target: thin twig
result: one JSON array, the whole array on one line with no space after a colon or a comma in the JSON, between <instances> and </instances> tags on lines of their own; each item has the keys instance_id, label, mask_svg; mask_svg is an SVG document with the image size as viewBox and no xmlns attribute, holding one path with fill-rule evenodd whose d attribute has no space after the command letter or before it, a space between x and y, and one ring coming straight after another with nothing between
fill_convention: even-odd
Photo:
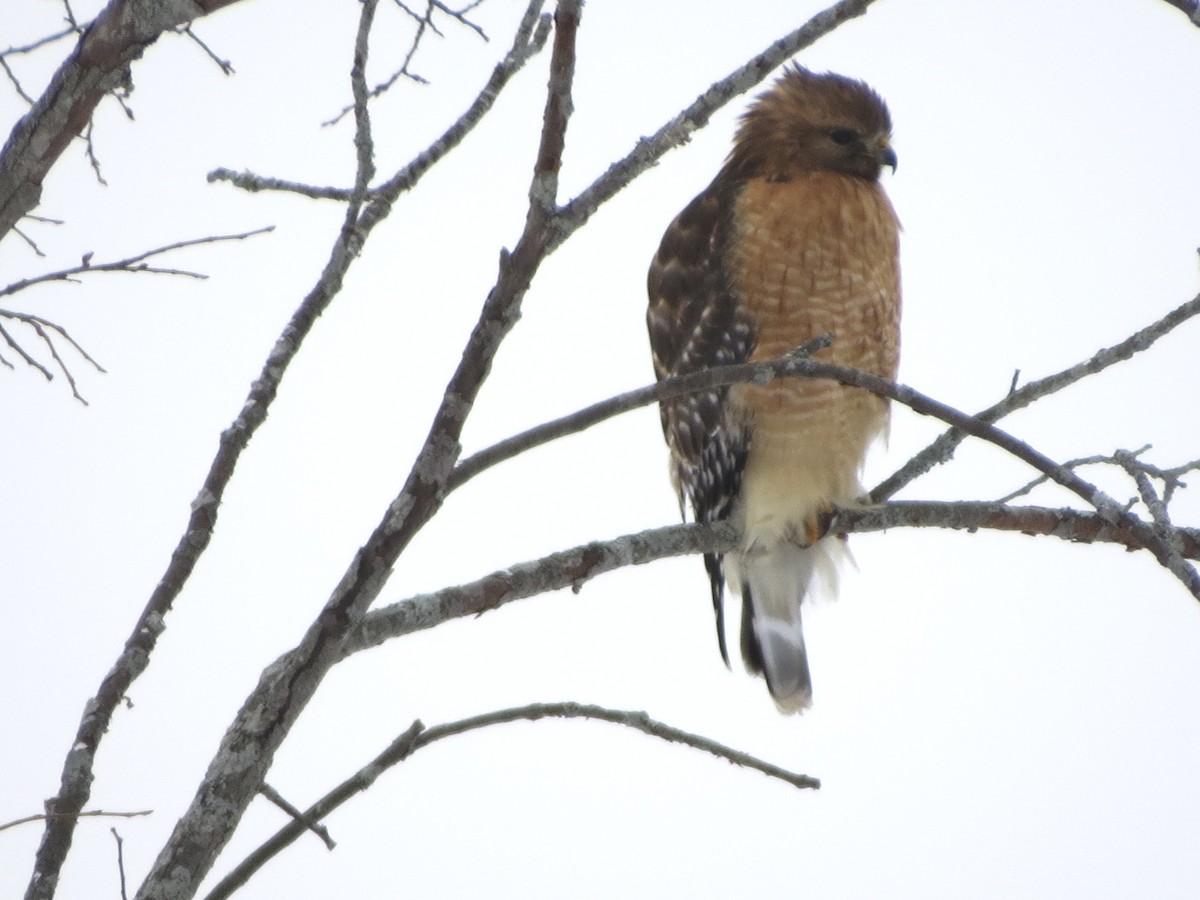
<instances>
[{"instance_id":1,"label":"thin twig","mask_svg":"<svg viewBox=\"0 0 1200 900\"><path fill-rule=\"evenodd\" d=\"M1137 458L1137 451L1118 450L1113 458L1135 482L1141 500L1155 523L1165 535L1173 530L1167 512L1166 506L1151 483L1145 469Z\"/></svg>"},{"instance_id":2,"label":"thin twig","mask_svg":"<svg viewBox=\"0 0 1200 900\"><path fill-rule=\"evenodd\" d=\"M485 0L475 0L458 10L453 10L439 0L431 0L431 4L441 12L473 31L484 41L490 41L489 37L481 26L467 18L467 14L482 5Z\"/></svg>"},{"instance_id":3,"label":"thin twig","mask_svg":"<svg viewBox=\"0 0 1200 900\"><path fill-rule=\"evenodd\" d=\"M32 327L48 328L57 332L60 337L68 342L73 348L78 353L100 373L107 373L105 369L67 332L65 328L55 323L35 315L8 310L0 309L0 318L6 318L28 324Z\"/></svg>"},{"instance_id":4,"label":"thin twig","mask_svg":"<svg viewBox=\"0 0 1200 900\"><path fill-rule=\"evenodd\" d=\"M1187 487L1181 478L1188 473L1200 470L1200 459L1193 460L1167 469L1163 469L1138 458L1149 446L1142 450L1134 451L1132 455L1136 458L1137 469L1163 482L1163 491L1162 500L1166 503L1170 502L1176 490Z\"/></svg>"},{"instance_id":5,"label":"thin twig","mask_svg":"<svg viewBox=\"0 0 1200 900\"><path fill-rule=\"evenodd\" d=\"M1195 578L1196 569L1184 559L1182 552L1182 542L1170 519L1168 505L1155 491L1145 468L1135 455L1126 451L1118 451L1115 455L1116 460L1134 480L1141 498L1149 513L1155 529L1167 547L1170 558L1172 571L1179 570L1190 571Z\"/></svg>"},{"instance_id":6,"label":"thin twig","mask_svg":"<svg viewBox=\"0 0 1200 900\"><path fill-rule=\"evenodd\" d=\"M151 815L153 810L123 811L88 810L76 813L45 813L26 816L0 825L0 832L23 824L52 819L64 819L69 818L73 820L92 817L115 818L130 818Z\"/></svg>"},{"instance_id":7,"label":"thin twig","mask_svg":"<svg viewBox=\"0 0 1200 900\"><path fill-rule=\"evenodd\" d=\"M221 58L195 33L190 23L175 29L177 33L184 34L194 42L221 70L227 77L236 74L230 61Z\"/></svg>"},{"instance_id":8,"label":"thin twig","mask_svg":"<svg viewBox=\"0 0 1200 900\"><path fill-rule=\"evenodd\" d=\"M16 234L34 251L37 256L44 258L46 255L34 241L19 228L14 225L12 231Z\"/></svg>"},{"instance_id":9,"label":"thin twig","mask_svg":"<svg viewBox=\"0 0 1200 900\"><path fill-rule=\"evenodd\" d=\"M55 42L78 32L78 28L73 22L69 27L44 37L25 45L11 46L0 52L0 59L11 55L28 54L42 47Z\"/></svg>"},{"instance_id":10,"label":"thin twig","mask_svg":"<svg viewBox=\"0 0 1200 900\"><path fill-rule=\"evenodd\" d=\"M426 10L420 15L400 0L394 0L395 5L416 22L416 29L400 66L386 79L370 90L369 99L376 99L389 91L402 77L424 86L429 84L429 80L412 70L411 65L428 31L439 37L445 36L438 28L433 17L435 10L459 22L472 30L485 41L490 40L482 28L467 18L464 14L480 4L472 3L462 11L454 11L436 0L426 0ZM339 122L354 109L353 105L347 105L335 115L322 123L322 127L331 127Z\"/></svg>"},{"instance_id":11,"label":"thin twig","mask_svg":"<svg viewBox=\"0 0 1200 900\"><path fill-rule=\"evenodd\" d=\"M1148 349L1161 338L1200 313L1200 295L1198 295L1114 346L1100 350L1089 359L1009 393L1004 399L976 415L975 420L991 423L1040 399L1110 367ZM952 429L944 433L871 491L869 496L873 502L881 502L892 497L909 483L952 457L954 450L966 435Z\"/></svg>"},{"instance_id":12,"label":"thin twig","mask_svg":"<svg viewBox=\"0 0 1200 900\"><path fill-rule=\"evenodd\" d=\"M412 751L412 743L425 726L417 720L370 764L357 772L353 777L328 793L251 853L229 872L206 896L205 900L224 900L247 883L262 866L304 833L304 821L316 821L323 818L356 794L368 788L385 769L406 758Z\"/></svg>"},{"instance_id":13,"label":"thin twig","mask_svg":"<svg viewBox=\"0 0 1200 900\"><path fill-rule=\"evenodd\" d=\"M118 866L121 900L128 900L126 880L123 856L123 840L114 826L110 830L116 842L117 850L117 862Z\"/></svg>"},{"instance_id":14,"label":"thin twig","mask_svg":"<svg viewBox=\"0 0 1200 900\"><path fill-rule=\"evenodd\" d=\"M75 30L81 30L74 12L71 6L70 0L61 0L64 9L65 19L71 26Z\"/></svg>"},{"instance_id":15,"label":"thin twig","mask_svg":"<svg viewBox=\"0 0 1200 900\"><path fill-rule=\"evenodd\" d=\"M211 236L172 243L128 258L107 263L92 263L92 253L85 253L79 265L12 283L0 290L0 297L10 296L35 285L51 282L78 282L75 276L96 272L121 272L135 274L161 274L206 279L204 274L180 269L147 265L146 260L168 252L196 245L244 239L273 230L273 225L240 234ZM0 308L0 320L5 318L28 325L47 347L58 369L65 377L75 398L86 406L88 401L81 394L71 369L62 358L48 329L70 344L78 354L102 374L106 370L60 325L35 315ZM0 326L0 336L19 353L24 361L40 371L50 380L53 376L47 368L36 361L20 347L8 331Z\"/></svg>"},{"instance_id":16,"label":"thin twig","mask_svg":"<svg viewBox=\"0 0 1200 900\"><path fill-rule=\"evenodd\" d=\"M682 376L673 377L599 402L563 417L537 426L489 447L461 461L456 467L447 485L447 491L455 490L486 469L533 448L568 435L580 432L618 415L658 401L731 384L749 382L763 383L782 376L788 363L797 358L804 358L831 345L833 334L824 334L796 349L770 360L716 367Z\"/></svg>"},{"instance_id":17,"label":"thin twig","mask_svg":"<svg viewBox=\"0 0 1200 900\"><path fill-rule=\"evenodd\" d=\"M323 818L355 796L371 787L383 772L406 760L417 751L440 740L488 727L520 721L537 721L548 718L598 720L620 725L670 743L677 743L707 753L741 767L752 769L801 789L818 789L821 783L813 777L789 771L709 739L665 724L649 717L645 712L617 710L574 702L552 702L500 710L425 729L419 719L374 759L328 793L302 815L309 820ZM241 887L264 865L303 833L304 827L300 820L285 826L231 871L204 900L224 900Z\"/></svg>"},{"instance_id":18,"label":"thin twig","mask_svg":"<svg viewBox=\"0 0 1200 900\"><path fill-rule=\"evenodd\" d=\"M275 226L268 226L241 233L209 236L175 242L123 259L105 263L93 263L88 253L84 261L75 266L11 283L0 290L0 297L12 295L33 285L54 281L66 281L77 275L98 272L121 272L135 274L163 274L205 279L209 276L200 273L172 268L151 267L144 264L146 260L178 249L207 244L242 240L255 236L272 232Z\"/></svg>"},{"instance_id":19,"label":"thin twig","mask_svg":"<svg viewBox=\"0 0 1200 900\"><path fill-rule=\"evenodd\" d=\"M17 353L27 365L41 372L48 382L53 380L53 374L44 366L26 352L21 346L1 324L0 326L0 335L11 348L17 352Z\"/></svg>"},{"instance_id":20,"label":"thin twig","mask_svg":"<svg viewBox=\"0 0 1200 900\"><path fill-rule=\"evenodd\" d=\"M85 146L85 155L92 169L97 182L102 186L109 186L103 175L100 162L95 151L95 146L93 140L94 120L89 120L86 127L83 132L82 136Z\"/></svg>"},{"instance_id":21,"label":"thin twig","mask_svg":"<svg viewBox=\"0 0 1200 900\"><path fill-rule=\"evenodd\" d=\"M36 334L46 346L59 369L67 380L74 398L86 406L89 402L79 393L76 381L71 372L59 354L53 341L47 333L45 327L34 317L28 317L31 326ZM64 330L57 328L61 334L66 334Z\"/></svg>"},{"instance_id":22,"label":"thin twig","mask_svg":"<svg viewBox=\"0 0 1200 900\"><path fill-rule=\"evenodd\" d=\"M69 343L79 355L101 373L106 371L62 326L35 315L0 309L0 318L5 318L27 325L47 347L59 369L68 381L75 398L87 406L87 402L78 391L76 382L69 368L59 354L53 338L46 331L53 331L62 339ZM16 350L26 364L41 372L49 380L53 379L52 373L23 349L6 329L0 326L0 335L10 347Z\"/></svg>"},{"instance_id":23,"label":"thin twig","mask_svg":"<svg viewBox=\"0 0 1200 900\"><path fill-rule=\"evenodd\" d=\"M1060 464L1062 467L1073 470L1087 465L1121 465L1113 455L1092 455L1066 461ZM1004 504L1029 494L1035 489L1049 481L1048 475L1043 474L1007 494L997 498L995 502ZM1133 452L1133 456L1137 456L1150 449L1151 445L1147 445Z\"/></svg>"},{"instance_id":24,"label":"thin twig","mask_svg":"<svg viewBox=\"0 0 1200 900\"><path fill-rule=\"evenodd\" d=\"M327 828L322 824L294 806L268 784L264 783L258 791L268 800L322 840L329 851L336 849L336 843L330 835Z\"/></svg>"},{"instance_id":25,"label":"thin twig","mask_svg":"<svg viewBox=\"0 0 1200 900\"><path fill-rule=\"evenodd\" d=\"M20 98L24 100L28 105L32 106L35 102L34 98L27 94L16 75L8 64L3 55L0 55L0 69L1 67Z\"/></svg>"},{"instance_id":26,"label":"thin twig","mask_svg":"<svg viewBox=\"0 0 1200 900\"><path fill-rule=\"evenodd\" d=\"M313 199L324 199L347 202L353 194L353 189L309 185L277 178L261 176L248 172L237 172L224 168L217 168L208 173L206 180L210 183L220 181L227 182L248 192L275 191L293 193Z\"/></svg>"},{"instance_id":27,"label":"thin twig","mask_svg":"<svg viewBox=\"0 0 1200 900\"><path fill-rule=\"evenodd\" d=\"M466 111L432 144L387 181L370 192L371 205L366 212L364 226L386 216L392 204L399 195L413 188L429 169L460 144L491 109L500 93L516 73L535 55L542 51L549 33L549 19L539 16L542 0L529 0L529 4L515 33L513 43L503 60L495 67L489 80ZM314 186L273 178L265 178L248 172L238 173L219 167L208 174L208 181L227 181L247 191L279 190L319 199L328 199L346 202L353 196L353 189Z\"/></svg>"},{"instance_id":28,"label":"thin twig","mask_svg":"<svg viewBox=\"0 0 1200 900\"><path fill-rule=\"evenodd\" d=\"M418 49L427 30L432 26L428 9L425 16L418 16L402 4L398 4L418 21L417 29L407 52L399 68L390 77L367 92L367 99L374 99L386 93L402 76L420 84L428 84L427 79L410 71L409 66ZM339 123L346 115L355 110L355 102L344 107L335 115L321 123L321 127L331 127ZM433 31L438 34L436 27L432 27Z\"/></svg>"}]
</instances>

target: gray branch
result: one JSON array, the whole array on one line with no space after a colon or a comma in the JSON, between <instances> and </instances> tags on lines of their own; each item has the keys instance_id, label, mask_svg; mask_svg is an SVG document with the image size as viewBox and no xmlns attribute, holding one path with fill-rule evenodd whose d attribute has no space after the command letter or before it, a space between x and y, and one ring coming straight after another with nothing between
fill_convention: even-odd
<instances>
[{"instance_id":1,"label":"gray branch","mask_svg":"<svg viewBox=\"0 0 1200 900\"><path fill-rule=\"evenodd\" d=\"M801 789L820 788L818 779L789 771L709 739L656 721L643 712L616 710L572 702L540 703L497 711L426 729L420 721L415 722L374 759L328 793L260 846L222 880L204 900L224 900L241 887L272 858L302 835L310 823L325 817L358 794L370 788L385 771L406 760L415 752L440 740L482 728L524 720L537 721L546 718L580 718L614 723L671 743L677 743L707 753L736 765L755 770Z\"/></svg>"},{"instance_id":2,"label":"gray branch","mask_svg":"<svg viewBox=\"0 0 1200 900\"><path fill-rule=\"evenodd\" d=\"M1096 374L1149 348L1161 338L1200 313L1200 294L1114 346L1100 350L1087 360L1010 392L1004 399L973 417L979 421L993 423L1011 413L1028 406L1035 401L1065 388L1088 376ZM952 457L955 449L965 437L965 433L953 429L944 433L871 491L870 496L875 503L889 499L914 480Z\"/></svg>"},{"instance_id":3,"label":"gray branch","mask_svg":"<svg viewBox=\"0 0 1200 900\"><path fill-rule=\"evenodd\" d=\"M434 627L452 619L477 616L512 602L566 588L577 591L593 577L632 565L641 565L676 556L728 552L736 547L737 530L729 521L668 526L578 546L529 562L516 564L469 583L410 597L369 612L350 634L341 652L342 658L402 636ZM1064 508L1014 507L992 502L893 502L883 506L837 509L829 522L832 533L866 533L905 527L974 531L985 529L1048 536L1075 543L1111 543L1133 550L1143 548L1140 537L1125 525L1112 523L1096 513ZM1173 534L1182 556L1200 560L1200 529L1175 528Z\"/></svg>"}]
</instances>

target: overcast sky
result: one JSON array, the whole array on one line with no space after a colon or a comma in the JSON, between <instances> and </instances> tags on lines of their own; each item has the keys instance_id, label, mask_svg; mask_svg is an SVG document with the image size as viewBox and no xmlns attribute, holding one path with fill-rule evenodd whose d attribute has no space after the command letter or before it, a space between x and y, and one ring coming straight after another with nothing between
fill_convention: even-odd
<instances>
[{"instance_id":1,"label":"overcast sky","mask_svg":"<svg viewBox=\"0 0 1200 900\"><path fill-rule=\"evenodd\" d=\"M301 808L368 761L418 717L428 725L531 701L572 700L637 710L822 780L808 792L608 724L548 721L490 729L425 749L327 820L337 850L305 837L265 869L240 897L450 897L1193 898L1200 889L1200 608L1148 554L1011 535L900 530L852 538L858 569L844 574L840 599L806 614L815 706L801 717L780 717L761 683L720 664L703 566L696 557L660 562L386 644L335 669L278 755L267 781ZM348 187L354 164L351 126L320 127L345 105L358 3L257 0L205 18L195 30L237 73L228 78L187 38L161 39L134 68L133 122L112 99L100 104L93 141L108 187L98 186L80 143L69 149L47 183L38 213L66 224L23 223L46 259L12 235L0 247L0 284L76 263L85 252L102 262L179 240L274 225L271 236L182 252L168 260L209 280L109 274L26 292L3 303L62 323L109 373L67 355L89 407L28 368L0 369L0 712L0 822L39 812L54 790L81 713L163 572L215 450L284 323L318 276L343 215L340 206L205 182L215 167ZM886 0L798 57L804 65L868 80L891 105L899 170L883 179L902 220L905 303L900 380L968 412L988 407L1010 388L1088 358L1197 294L1200 235L1200 32L1164 1ZM549 56L532 61L472 137L395 206L300 354L226 494L214 539L172 613L155 656L101 745L90 808L155 811L148 818L81 822L59 898L119 897L112 826L121 832L129 881L140 884L259 671L299 638L400 486L496 271L497 254L520 234ZM463 436L467 451L652 378L643 321L645 268L668 221L711 179L728 149L741 99L609 204L543 266ZM381 602L472 579L547 552L677 521L657 412L645 408L488 472L454 495L401 560ZM571 196L708 86L825 5L809 1L592 0L585 8L561 192ZM1200 457L1196 359L1200 324L1190 322L1147 353L1004 421L1004 427L1058 461L1153 444L1145 458L1165 468ZM403 83L375 105L379 173L395 171L458 117L504 51L524 2L490 0L474 14L492 42L448 21L413 64L429 85ZM991 447L965 444L953 462L905 490L903 499L995 499L1035 474ZM866 481L875 484L940 432L936 424L897 408L890 443L870 460ZM57 31L62 7L50 0L9 0L0 11L0 47ZM0 832L0 896L23 892L41 826ZM380 9L370 80L384 80L404 56L411 23L386 2ZM217 867L218 877L285 821L260 798ZM61 43L11 64L35 97L67 50ZM1093 467L1083 471L1122 501L1136 492L1120 473ZM1176 523L1200 523L1196 487L1172 505ZM11 124L26 107L0 79L0 115ZM1040 489L1030 502L1071 504L1064 491ZM81 20L101 4L75 0Z\"/></svg>"}]
</instances>

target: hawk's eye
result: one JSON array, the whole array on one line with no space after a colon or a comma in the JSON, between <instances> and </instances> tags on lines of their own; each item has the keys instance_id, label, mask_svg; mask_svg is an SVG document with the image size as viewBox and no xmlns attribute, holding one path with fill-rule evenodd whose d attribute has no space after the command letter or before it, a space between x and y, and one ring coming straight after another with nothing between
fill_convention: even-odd
<instances>
[{"instance_id":1,"label":"hawk's eye","mask_svg":"<svg viewBox=\"0 0 1200 900\"><path fill-rule=\"evenodd\" d=\"M844 146L848 145L855 140L855 133L849 129L836 129L830 133L830 137L833 142L839 145Z\"/></svg>"}]
</instances>

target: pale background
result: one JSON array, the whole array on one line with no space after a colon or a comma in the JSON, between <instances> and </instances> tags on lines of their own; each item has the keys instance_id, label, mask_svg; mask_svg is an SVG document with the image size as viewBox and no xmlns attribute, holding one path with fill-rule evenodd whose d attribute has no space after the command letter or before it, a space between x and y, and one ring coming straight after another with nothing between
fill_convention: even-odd
<instances>
[{"instance_id":1,"label":"pale background","mask_svg":"<svg viewBox=\"0 0 1200 900\"><path fill-rule=\"evenodd\" d=\"M1007 535L896 531L852 540L860 571L846 573L841 600L808 613L816 706L801 718L778 717L762 685L720 666L701 561L665 561L385 645L335 670L278 756L268 782L302 807L371 758L417 717L430 725L504 706L561 698L639 710L822 779L820 792L799 792L764 776L606 724L542 722L487 730L424 750L328 819L336 852L306 836L250 883L242 897L1198 897L1200 884L1200 609L1148 555ZM133 124L110 99L98 111L95 143L109 188L97 186L78 143L53 172L38 211L67 225L23 224L50 258L39 260L14 236L0 248L0 283L75 263L85 251L110 260L176 240L276 224L273 236L184 252L167 261L211 274L209 282L110 274L21 294L10 305L60 321L110 370L104 377L73 361L88 408L31 370L0 371L0 822L37 812L53 792L80 715L166 565L213 453L282 325L317 276L342 215L338 205L206 184L214 167L348 186L354 168L350 126L318 127L345 105L357 3L255 1L219 12L196 30L239 74L228 79L185 38L163 38L134 69ZM1200 32L1166 2L888 0L799 56L805 65L867 79L891 104L900 169L884 179L904 224L904 381L968 412L1000 399L1016 370L1036 379L1111 345L1195 294L1200 233ZM227 493L215 537L99 752L91 808L155 810L147 819L81 822L58 897L119 897L112 824L123 834L131 894L186 805L228 722L264 665L295 643L400 485L506 246L520 233L549 54L530 63L479 130L396 206L294 365ZM469 452L519 429L649 381L643 273L664 227L719 167L743 101L617 198L543 266L463 438ZM454 496L401 560L383 601L458 582L561 548L676 521L656 412L646 408L489 472ZM569 197L707 86L822 7L822 3L593 0L584 13L562 192ZM1056 460L1153 444L1149 459L1166 467L1200 456L1196 357L1200 326L1193 322L1149 352L1003 423ZM403 85L375 106L379 172L391 173L458 116L507 45L523 2L491 0L476 12L491 44L448 21L414 63L431 86ZM994 449L966 444L954 463L905 491L905 498L996 498L1033 476ZM8 0L0 11L0 45L21 44L59 28L60 5L50 0ZM0 897L23 892L41 826L0 832ZM897 409L890 446L869 467L872 484L939 432L935 424ZM410 24L381 3L371 81L398 66ZM223 872L285 820L260 798L217 869ZM63 45L13 63L35 96L66 51ZM1177 522L1200 521L1200 503L1186 491L1173 508ZM0 82L5 132L24 105ZM1125 478L1087 471L1121 499L1134 494ZM76 0L81 20L101 4Z\"/></svg>"}]
</instances>

